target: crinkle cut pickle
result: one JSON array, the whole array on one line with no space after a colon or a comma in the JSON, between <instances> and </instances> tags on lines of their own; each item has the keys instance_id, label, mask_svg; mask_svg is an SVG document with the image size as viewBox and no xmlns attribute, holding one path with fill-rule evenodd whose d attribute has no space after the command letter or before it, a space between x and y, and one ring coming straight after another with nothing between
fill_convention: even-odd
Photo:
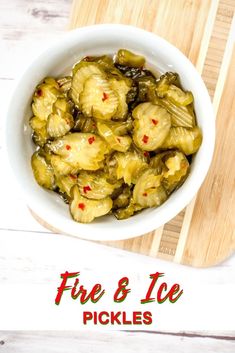
<instances>
[{"instance_id":1,"label":"crinkle cut pickle","mask_svg":"<svg viewBox=\"0 0 235 353\"><path fill-rule=\"evenodd\" d=\"M32 129L32 138L35 145L35 151L31 159L31 163L34 176L39 185L60 194L64 201L69 204L70 213L75 221L85 223L91 222L96 218L112 213L119 220L128 218L148 207L158 207L168 199L173 192L183 184L190 172L191 157L199 150L202 140L202 134L196 119L193 94L182 87L178 73L167 72L158 77L145 67L145 58L122 48L113 57L106 55L97 57L87 56L74 65L69 75L54 78L46 77L35 89L32 100L32 116L29 122Z\"/></svg>"}]
</instances>

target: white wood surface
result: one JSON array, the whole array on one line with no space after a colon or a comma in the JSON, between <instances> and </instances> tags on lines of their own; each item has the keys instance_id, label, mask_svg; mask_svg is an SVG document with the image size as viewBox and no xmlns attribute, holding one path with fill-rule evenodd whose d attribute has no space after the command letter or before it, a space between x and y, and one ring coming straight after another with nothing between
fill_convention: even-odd
<instances>
[{"instance_id":1,"label":"white wood surface","mask_svg":"<svg viewBox=\"0 0 235 353\"><path fill-rule=\"evenodd\" d=\"M158 333L158 327L153 328L154 333L146 332L105 332L103 327L101 332L92 333L87 330L79 332L58 332L0 331L0 352L8 353L61 352L69 351L74 352L105 352L111 344L113 352L172 352L231 352L235 352L235 307L233 298L235 294L235 255L217 267L203 270L196 270L133 254L61 235L54 235L37 223L31 215L15 183L2 167L0 175L1 194L0 213L0 329L12 329L4 324L10 320L17 322L24 319L19 317L21 303L18 298L26 301L27 296L20 295L20 289L48 285L58 283L56 276L67 269L78 270L90 279L100 276L105 281L120 274L130 275L138 288L145 284L144 276L159 269L180 281L188 288L193 288L195 297L192 301L192 306L185 304L187 309L180 314L175 309L180 321L190 322L186 333L165 329ZM0 130L4 134L4 122L7 103L15 80L35 55L63 32L67 26L71 0L0 0L0 86L1 108ZM207 330L190 329L194 316L196 321L197 310L201 312L202 328L204 321L208 324ZM5 155L0 141L0 153L1 167L5 161ZM219 331L215 331L213 323L219 320ZM206 292L204 302L201 295L204 287ZM209 300L211 294L215 295L214 301ZM16 329L25 329L19 325ZM15 292L20 296L14 297ZM73 304L72 310L77 309ZM217 307L213 306L216 301Z\"/></svg>"},{"instance_id":2,"label":"white wood surface","mask_svg":"<svg viewBox=\"0 0 235 353\"><path fill-rule=\"evenodd\" d=\"M52 353L50 352L62 353L68 352L73 353L91 353L95 352L100 353L110 352L110 348L113 353L118 353L123 352L130 353L134 352L139 353L147 352L148 353L164 353L168 352L181 353L206 353L229 353L234 351L235 346L234 341L230 340L213 338L206 338L199 336L164 335L160 334L125 332L105 333L98 335L94 335L93 332L42 332L38 333L32 332L5 332L2 336L2 346L0 340L0 353Z\"/></svg>"}]
</instances>

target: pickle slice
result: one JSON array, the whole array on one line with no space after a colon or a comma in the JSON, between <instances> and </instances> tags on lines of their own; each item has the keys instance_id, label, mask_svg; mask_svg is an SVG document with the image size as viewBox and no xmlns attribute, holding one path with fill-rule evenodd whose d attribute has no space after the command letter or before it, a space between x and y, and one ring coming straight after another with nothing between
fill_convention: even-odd
<instances>
[{"instance_id":1,"label":"pickle slice","mask_svg":"<svg viewBox=\"0 0 235 353\"><path fill-rule=\"evenodd\" d=\"M116 112L113 118L119 120L119 119L122 120L127 116L128 110L128 106L126 101L127 99L127 95L131 88L131 84L128 84L126 80L120 80L113 78L109 80L111 87L116 93L118 97L118 107Z\"/></svg>"},{"instance_id":2,"label":"pickle slice","mask_svg":"<svg viewBox=\"0 0 235 353\"><path fill-rule=\"evenodd\" d=\"M95 74L102 74L103 72L102 70L97 63L87 62L82 61L80 62L74 66L73 70L73 74L71 86L71 90L70 94L73 101L79 108L80 99L80 95L83 90L85 82L88 78Z\"/></svg>"},{"instance_id":3,"label":"pickle slice","mask_svg":"<svg viewBox=\"0 0 235 353\"><path fill-rule=\"evenodd\" d=\"M164 106L171 115L171 119L172 123L173 126L180 127L193 128L195 125L195 118L194 113L189 111L186 107L182 106L178 106L171 102L169 99L163 98L160 102L162 106Z\"/></svg>"},{"instance_id":4,"label":"pickle slice","mask_svg":"<svg viewBox=\"0 0 235 353\"><path fill-rule=\"evenodd\" d=\"M84 88L80 96L80 107L83 114L88 117L92 117L103 120L108 120L112 118L115 114L118 108L119 101L116 93L112 89L110 84L108 80L102 75L93 75L88 79L87 79L85 83Z\"/></svg>"},{"instance_id":5,"label":"pickle slice","mask_svg":"<svg viewBox=\"0 0 235 353\"><path fill-rule=\"evenodd\" d=\"M72 116L70 112L71 112L70 106L66 99L62 98L63 99L57 99L53 106L53 111L49 116L47 122L47 131L49 136L53 138L56 138L64 136L67 133L73 128L74 124L73 116Z\"/></svg>"},{"instance_id":6,"label":"pickle slice","mask_svg":"<svg viewBox=\"0 0 235 353\"><path fill-rule=\"evenodd\" d=\"M189 163L187 159L183 153L178 151L173 151L167 153L164 158L164 162L167 169L168 170L163 173L163 181L162 183L166 190L167 190L168 194L172 192L177 188L182 185L182 184L185 180L189 172Z\"/></svg>"},{"instance_id":7,"label":"pickle slice","mask_svg":"<svg viewBox=\"0 0 235 353\"><path fill-rule=\"evenodd\" d=\"M85 197L91 199L103 199L108 196L112 195L113 191L118 188L122 185L122 181L118 181L114 184L109 183L107 180L107 176L103 171L91 172L81 171L79 174L77 182L79 187L80 194Z\"/></svg>"},{"instance_id":8,"label":"pickle slice","mask_svg":"<svg viewBox=\"0 0 235 353\"><path fill-rule=\"evenodd\" d=\"M70 192L73 186L77 184L77 175L71 174L64 176L60 176L60 177L56 179L56 185L59 189L61 193L66 195L67 200L69 200L71 196L71 192Z\"/></svg>"},{"instance_id":9,"label":"pickle slice","mask_svg":"<svg viewBox=\"0 0 235 353\"><path fill-rule=\"evenodd\" d=\"M32 138L35 144L41 147L45 146L44 145L47 141L49 137L47 132L46 125L46 121L45 121L35 116L30 119L29 123L32 129L34 130Z\"/></svg>"},{"instance_id":10,"label":"pickle slice","mask_svg":"<svg viewBox=\"0 0 235 353\"><path fill-rule=\"evenodd\" d=\"M154 169L149 169L144 171L137 181L133 191L133 199L134 203L139 205L145 208L159 206L167 199L167 194L162 184L162 175L158 175Z\"/></svg>"},{"instance_id":11,"label":"pickle slice","mask_svg":"<svg viewBox=\"0 0 235 353\"><path fill-rule=\"evenodd\" d=\"M174 85L170 85L169 88L166 93L166 97L176 105L179 106L186 106L192 103L193 103L193 96L191 92L187 91L186 92Z\"/></svg>"},{"instance_id":12,"label":"pickle slice","mask_svg":"<svg viewBox=\"0 0 235 353\"><path fill-rule=\"evenodd\" d=\"M97 128L100 136L104 138L107 143L108 143L111 149L122 152L126 152L129 149L132 142L132 140L130 136L118 136L113 133L112 129L107 126L106 124L98 122L97 124Z\"/></svg>"},{"instance_id":13,"label":"pickle slice","mask_svg":"<svg viewBox=\"0 0 235 353\"><path fill-rule=\"evenodd\" d=\"M115 175L118 180L123 179L125 183L129 185L131 184L135 184L142 170L148 167L148 165L144 156L136 151L129 151L125 153L116 152L113 156L112 159L109 163L111 164L111 173ZM112 164L114 165L112 171Z\"/></svg>"},{"instance_id":14,"label":"pickle slice","mask_svg":"<svg viewBox=\"0 0 235 353\"><path fill-rule=\"evenodd\" d=\"M132 199L131 199L129 204L128 206L124 208L120 208L114 211L114 216L119 220L121 220L129 218L135 214L137 212L143 209L143 207L139 205L134 203Z\"/></svg>"},{"instance_id":15,"label":"pickle slice","mask_svg":"<svg viewBox=\"0 0 235 353\"><path fill-rule=\"evenodd\" d=\"M125 208L129 205L131 196L132 195L130 186L129 186L126 185L121 188L122 189L120 194L116 197L113 200L113 207L114 209Z\"/></svg>"},{"instance_id":16,"label":"pickle slice","mask_svg":"<svg viewBox=\"0 0 235 353\"><path fill-rule=\"evenodd\" d=\"M172 127L170 130L169 134L161 147L163 149L169 149L176 148L183 152L184 154L189 155L196 153L200 147L200 146L202 142L202 136L201 129L197 126L195 126L195 127L191 129L187 129L182 127Z\"/></svg>"},{"instance_id":17,"label":"pickle slice","mask_svg":"<svg viewBox=\"0 0 235 353\"><path fill-rule=\"evenodd\" d=\"M111 121L105 121L105 125L107 125L113 132L116 136L122 136L127 134L131 132L133 128L133 121L130 115L129 115L127 119L124 121L115 121L109 120Z\"/></svg>"},{"instance_id":18,"label":"pickle slice","mask_svg":"<svg viewBox=\"0 0 235 353\"><path fill-rule=\"evenodd\" d=\"M163 143L167 136L170 130L171 124L171 117L167 110L157 105L148 102L139 104L133 111L132 114L135 120L134 123L134 130L133 139L136 145L141 149L147 151L153 151L160 147Z\"/></svg>"},{"instance_id":19,"label":"pickle slice","mask_svg":"<svg viewBox=\"0 0 235 353\"><path fill-rule=\"evenodd\" d=\"M94 134L86 133L73 133L65 136L54 141L47 145L48 149L55 154L61 157L62 161L70 165L75 173L82 169L87 170L95 170L100 169L103 165L102 163L106 155L109 151L108 147L105 141L100 137Z\"/></svg>"},{"instance_id":20,"label":"pickle slice","mask_svg":"<svg viewBox=\"0 0 235 353\"><path fill-rule=\"evenodd\" d=\"M39 84L36 88L36 90L33 96L32 110L35 116L36 116L42 120L47 120L48 117L52 110L53 105L56 100L61 94L59 90L59 86L56 81L52 78L45 78L42 84Z\"/></svg>"},{"instance_id":21,"label":"pickle slice","mask_svg":"<svg viewBox=\"0 0 235 353\"><path fill-rule=\"evenodd\" d=\"M54 180L55 182L53 170L50 165L46 162L45 158L38 153L40 152L35 152L32 156L31 160L31 164L35 179L39 185L47 189L53 189L54 187Z\"/></svg>"},{"instance_id":22,"label":"pickle slice","mask_svg":"<svg viewBox=\"0 0 235 353\"><path fill-rule=\"evenodd\" d=\"M75 221L83 223L88 223L92 222L95 218L100 217L110 212L110 211L112 207L112 199L108 197L105 198L101 200L94 200L88 199L84 197L80 194L79 189L77 185L75 185L71 190L71 194L72 200L70 204L70 211L72 216Z\"/></svg>"},{"instance_id":23,"label":"pickle slice","mask_svg":"<svg viewBox=\"0 0 235 353\"><path fill-rule=\"evenodd\" d=\"M73 129L73 131L88 133L97 133L97 129L96 122L93 118L89 117L85 117L82 113L78 113L76 119Z\"/></svg>"},{"instance_id":24,"label":"pickle slice","mask_svg":"<svg viewBox=\"0 0 235 353\"><path fill-rule=\"evenodd\" d=\"M120 49L117 54L116 58L116 62L121 65L132 66L130 67L141 68L145 63L145 58L142 56L135 54L128 50L124 49Z\"/></svg>"},{"instance_id":25,"label":"pickle slice","mask_svg":"<svg viewBox=\"0 0 235 353\"><path fill-rule=\"evenodd\" d=\"M73 166L65 161L61 156L52 154L50 157L50 163L53 169L54 173L57 177L69 175L67 174L77 174L78 170L78 168Z\"/></svg>"},{"instance_id":26,"label":"pickle slice","mask_svg":"<svg viewBox=\"0 0 235 353\"><path fill-rule=\"evenodd\" d=\"M71 88L72 78L71 76L65 76L67 77L62 77L58 79L57 78L57 82L61 91L66 94L69 92Z\"/></svg>"}]
</instances>

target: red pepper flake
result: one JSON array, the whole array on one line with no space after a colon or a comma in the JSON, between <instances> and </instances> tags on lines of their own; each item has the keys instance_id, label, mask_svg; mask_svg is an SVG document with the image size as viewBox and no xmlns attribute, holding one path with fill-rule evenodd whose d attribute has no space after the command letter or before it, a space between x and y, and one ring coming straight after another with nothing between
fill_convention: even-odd
<instances>
[{"instance_id":1,"label":"red pepper flake","mask_svg":"<svg viewBox=\"0 0 235 353\"><path fill-rule=\"evenodd\" d=\"M83 203L79 203L78 206L78 208L82 210L83 212L85 208L85 204Z\"/></svg>"},{"instance_id":2,"label":"red pepper flake","mask_svg":"<svg viewBox=\"0 0 235 353\"><path fill-rule=\"evenodd\" d=\"M88 139L88 143L91 144L95 141L95 137L93 136L89 138Z\"/></svg>"},{"instance_id":3,"label":"red pepper flake","mask_svg":"<svg viewBox=\"0 0 235 353\"><path fill-rule=\"evenodd\" d=\"M145 151L144 154L145 157L149 157L149 152Z\"/></svg>"},{"instance_id":4,"label":"red pepper flake","mask_svg":"<svg viewBox=\"0 0 235 353\"><path fill-rule=\"evenodd\" d=\"M39 98L40 97L44 94L43 93L42 89L38 89L36 92L36 94Z\"/></svg>"},{"instance_id":5,"label":"red pepper flake","mask_svg":"<svg viewBox=\"0 0 235 353\"><path fill-rule=\"evenodd\" d=\"M118 138L117 136L117 140L120 144L121 140L119 137Z\"/></svg>"},{"instance_id":6,"label":"red pepper flake","mask_svg":"<svg viewBox=\"0 0 235 353\"><path fill-rule=\"evenodd\" d=\"M142 194L144 195L142 196L145 196L146 198L147 194L146 192Z\"/></svg>"},{"instance_id":7,"label":"red pepper flake","mask_svg":"<svg viewBox=\"0 0 235 353\"><path fill-rule=\"evenodd\" d=\"M72 179L76 180L77 178L77 176L72 174L70 174L71 179Z\"/></svg>"},{"instance_id":8,"label":"red pepper flake","mask_svg":"<svg viewBox=\"0 0 235 353\"><path fill-rule=\"evenodd\" d=\"M91 189L89 185L83 187L83 191L86 195L87 191L91 191Z\"/></svg>"},{"instance_id":9,"label":"red pepper flake","mask_svg":"<svg viewBox=\"0 0 235 353\"><path fill-rule=\"evenodd\" d=\"M159 124L158 123L158 120L152 119L152 123L155 125Z\"/></svg>"},{"instance_id":10,"label":"red pepper flake","mask_svg":"<svg viewBox=\"0 0 235 353\"><path fill-rule=\"evenodd\" d=\"M108 99L109 97L107 93L103 92L102 102L103 101L104 101Z\"/></svg>"},{"instance_id":11,"label":"red pepper flake","mask_svg":"<svg viewBox=\"0 0 235 353\"><path fill-rule=\"evenodd\" d=\"M188 165L186 161L182 161L181 164L181 168L184 168L182 169L187 168Z\"/></svg>"},{"instance_id":12,"label":"red pepper flake","mask_svg":"<svg viewBox=\"0 0 235 353\"><path fill-rule=\"evenodd\" d=\"M71 148L71 146L69 145L67 145L65 146L66 150L70 150Z\"/></svg>"},{"instance_id":13,"label":"red pepper flake","mask_svg":"<svg viewBox=\"0 0 235 353\"><path fill-rule=\"evenodd\" d=\"M149 138L149 136L145 135L144 135L142 139L143 142L146 143L148 142Z\"/></svg>"}]
</instances>

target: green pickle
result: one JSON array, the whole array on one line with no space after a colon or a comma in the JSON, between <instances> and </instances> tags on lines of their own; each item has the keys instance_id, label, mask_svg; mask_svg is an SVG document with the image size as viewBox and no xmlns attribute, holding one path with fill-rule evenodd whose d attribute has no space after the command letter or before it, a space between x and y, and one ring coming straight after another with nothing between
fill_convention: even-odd
<instances>
[{"instance_id":1,"label":"green pickle","mask_svg":"<svg viewBox=\"0 0 235 353\"><path fill-rule=\"evenodd\" d=\"M179 76L177 73L167 72L165 74L161 75L161 76L157 82L156 88L157 92L160 97L164 97L168 90L170 85L173 84L178 87L180 88L180 83Z\"/></svg>"},{"instance_id":2,"label":"green pickle","mask_svg":"<svg viewBox=\"0 0 235 353\"><path fill-rule=\"evenodd\" d=\"M61 94L58 83L52 78L45 78L42 84L40 84L37 86L33 96L32 109L34 115L40 119L46 121L48 117L52 112L52 108L54 103Z\"/></svg>"},{"instance_id":3,"label":"green pickle","mask_svg":"<svg viewBox=\"0 0 235 353\"><path fill-rule=\"evenodd\" d=\"M65 76L67 77L62 77L58 79L57 78L57 82L61 91L66 94L70 91L72 82L72 76Z\"/></svg>"},{"instance_id":4,"label":"green pickle","mask_svg":"<svg viewBox=\"0 0 235 353\"><path fill-rule=\"evenodd\" d=\"M134 203L139 205L144 208L160 206L167 198L167 194L162 182L163 177L156 172L155 170L150 168L150 169L145 170L138 180L134 188L133 193L133 197Z\"/></svg>"},{"instance_id":5,"label":"green pickle","mask_svg":"<svg viewBox=\"0 0 235 353\"><path fill-rule=\"evenodd\" d=\"M118 195L118 196L113 199L113 208L116 209L124 208L128 206L130 202L131 195L132 195L130 186L126 185L121 188L121 191Z\"/></svg>"},{"instance_id":6,"label":"green pickle","mask_svg":"<svg viewBox=\"0 0 235 353\"><path fill-rule=\"evenodd\" d=\"M85 82L83 90L80 96L80 108L83 114L87 117L93 117L97 119L105 120L109 120L114 117L119 105L119 101L118 94L113 90L111 85L107 78L103 75L95 74L88 78Z\"/></svg>"},{"instance_id":7,"label":"green pickle","mask_svg":"<svg viewBox=\"0 0 235 353\"><path fill-rule=\"evenodd\" d=\"M80 62L74 66L71 84L70 95L75 105L78 107L80 106L80 95L83 91L85 82L92 76L95 74L103 74L103 70L95 63L91 63L82 61Z\"/></svg>"},{"instance_id":8,"label":"green pickle","mask_svg":"<svg viewBox=\"0 0 235 353\"><path fill-rule=\"evenodd\" d=\"M157 105L153 104L149 102L144 103L140 104L133 110L132 115L134 119L133 139L136 145L141 149L147 151L153 151L160 147L166 138L170 130L171 124L171 117L167 110Z\"/></svg>"},{"instance_id":9,"label":"green pickle","mask_svg":"<svg viewBox=\"0 0 235 353\"><path fill-rule=\"evenodd\" d=\"M97 131L96 121L91 117L89 118L85 117L82 113L78 113L75 120L74 125L72 130L77 132L92 133L96 133Z\"/></svg>"},{"instance_id":10,"label":"green pickle","mask_svg":"<svg viewBox=\"0 0 235 353\"><path fill-rule=\"evenodd\" d=\"M143 56L137 55L128 50L124 49L120 49L117 54L116 60L118 64L134 67L138 67L136 68L142 67L145 63L145 59Z\"/></svg>"},{"instance_id":11,"label":"green pickle","mask_svg":"<svg viewBox=\"0 0 235 353\"><path fill-rule=\"evenodd\" d=\"M129 206L123 207L125 208L120 208L114 211L114 213L115 217L119 220L123 220L128 218L132 216L139 211L143 209L144 208L139 205L134 203L132 199L128 205Z\"/></svg>"},{"instance_id":12,"label":"green pickle","mask_svg":"<svg viewBox=\"0 0 235 353\"><path fill-rule=\"evenodd\" d=\"M64 162L71 166L77 172L82 169L87 170L98 170L103 166L102 163L105 157L105 154L109 151L108 147L106 143L101 137L94 134L86 133L73 133L64 136L55 140L47 145L48 150L61 158L62 162Z\"/></svg>"},{"instance_id":13,"label":"green pickle","mask_svg":"<svg viewBox=\"0 0 235 353\"><path fill-rule=\"evenodd\" d=\"M144 155L135 151L129 151L125 153L116 152L112 157L112 159L110 162L112 170L112 173L116 176L117 180L123 179L125 183L129 185L134 184L135 184L141 171L147 167L147 164L146 159Z\"/></svg>"},{"instance_id":14,"label":"green pickle","mask_svg":"<svg viewBox=\"0 0 235 353\"><path fill-rule=\"evenodd\" d=\"M79 189L77 185L75 185L71 190L71 197L72 197L70 205L70 211L72 216L75 221L83 223L89 223L95 219L95 218L100 217L109 213L112 208L112 200L109 196L101 200L97 200L89 199L84 197L80 194Z\"/></svg>"},{"instance_id":15,"label":"green pickle","mask_svg":"<svg viewBox=\"0 0 235 353\"><path fill-rule=\"evenodd\" d=\"M103 199L108 196L111 196L115 189L119 188L122 184L121 180L113 184L108 182L108 178L106 174L102 171L92 172L85 171L81 171L78 176L77 183L79 187L79 190L82 196L87 197L85 198L100 200L98 199Z\"/></svg>"},{"instance_id":16,"label":"green pickle","mask_svg":"<svg viewBox=\"0 0 235 353\"><path fill-rule=\"evenodd\" d=\"M116 55L86 56L77 62L66 76L46 77L38 84L32 98L32 114L29 123L32 130L32 139L37 148L31 158L31 166L35 180L42 187L60 195L69 206L71 216L75 222L89 223L100 217L111 214L119 220L125 220L147 208L160 207L174 191L180 188L187 178L190 172L191 157L199 150L203 138L201 129L198 125L194 108L194 98L192 92L185 90L181 84L179 75L171 71L158 76L145 67L145 58L126 49L119 49Z\"/></svg>"},{"instance_id":17,"label":"green pickle","mask_svg":"<svg viewBox=\"0 0 235 353\"><path fill-rule=\"evenodd\" d=\"M103 137L106 142L107 142L111 149L122 152L127 152L128 148L129 149L132 142L132 140L130 136L121 136L115 135L112 129L107 125L103 123L99 122L98 121L97 126L98 132L101 137Z\"/></svg>"},{"instance_id":18,"label":"green pickle","mask_svg":"<svg viewBox=\"0 0 235 353\"><path fill-rule=\"evenodd\" d=\"M62 176L58 177L56 180L56 186L59 188L60 192L66 196L67 200L70 200L71 198L71 190L73 186L77 184L77 175L73 174L68 174L70 175Z\"/></svg>"},{"instance_id":19,"label":"green pickle","mask_svg":"<svg viewBox=\"0 0 235 353\"><path fill-rule=\"evenodd\" d=\"M35 144L41 147L43 147L47 141L48 141L49 137L46 126L47 124L48 123L44 120L41 120L41 119L35 116L31 118L29 122L31 129L32 127L33 133L32 138Z\"/></svg>"},{"instance_id":20,"label":"green pickle","mask_svg":"<svg viewBox=\"0 0 235 353\"><path fill-rule=\"evenodd\" d=\"M175 152L168 152L164 159L165 166L167 167L167 172L166 170L163 174L163 181L162 183L166 190L167 190L168 194L175 190L177 188L183 183L187 176L190 168L189 163L186 157L183 153L178 151L173 151Z\"/></svg>"},{"instance_id":21,"label":"green pickle","mask_svg":"<svg viewBox=\"0 0 235 353\"><path fill-rule=\"evenodd\" d=\"M54 185L55 179L52 167L48 164L43 156L41 156L39 152L35 152L32 156L31 160L31 164L35 179L39 185L47 189L53 189Z\"/></svg>"},{"instance_id":22,"label":"green pickle","mask_svg":"<svg viewBox=\"0 0 235 353\"><path fill-rule=\"evenodd\" d=\"M53 105L52 112L49 116L47 122L47 131L48 135L52 138L56 138L61 137L65 135L72 129L74 125L74 121L73 117L71 113L71 107L69 103L67 102L65 98L58 98Z\"/></svg>"},{"instance_id":23,"label":"green pickle","mask_svg":"<svg viewBox=\"0 0 235 353\"><path fill-rule=\"evenodd\" d=\"M197 126L191 129L187 129L182 127L172 127L170 130L169 134L161 147L163 149L171 149L176 148L180 150L185 154L187 155L191 155L197 152L201 145L202 141L202 136L201 129Z\"/></svg>"}]
</instances>

